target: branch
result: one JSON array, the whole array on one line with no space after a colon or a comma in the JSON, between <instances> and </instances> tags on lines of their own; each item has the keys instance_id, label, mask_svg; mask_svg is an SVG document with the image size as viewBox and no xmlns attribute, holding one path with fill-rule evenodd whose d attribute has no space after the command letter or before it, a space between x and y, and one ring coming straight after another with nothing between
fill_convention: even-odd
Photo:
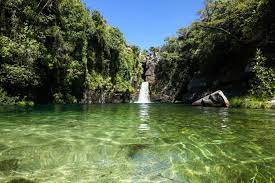
<instances>
[{"instance_id":1,"label":"branch","mask_svg":"<svg viewBox=\"0 0 275 183\"><path fill-rule=\"evenodd\" d=\"M48 6L49 2L50 4L52 0L48 0L45 4L41 9L38 14L39 14L43 11L46 6ZM41 0L40 2L42 2ZM40 4L40 3L39 2L39 4Z\"/></svg>"},{"instance_id":2,"label":"branch","mask_svg":"<svg viewBox=\"0 0 275 183\"><path fill-rule=\"evenodd\" d=\"M43 0L40 0L39 4L37 5L37 9L38 9Z\"/></svg>"},{"instance_id":3,"label":"branch","mask_svg":"<svg viewBox=\"0 0 275 183\"><path fill-rule=\"evenodd\" d=\"M208 29L220 31L230 36L236 40L240 43L241 43L241 40L236 36L227 30L220 27L205 26L203 25L196 25L199 27L206 29Z\"/></svg>"}]
</instances>

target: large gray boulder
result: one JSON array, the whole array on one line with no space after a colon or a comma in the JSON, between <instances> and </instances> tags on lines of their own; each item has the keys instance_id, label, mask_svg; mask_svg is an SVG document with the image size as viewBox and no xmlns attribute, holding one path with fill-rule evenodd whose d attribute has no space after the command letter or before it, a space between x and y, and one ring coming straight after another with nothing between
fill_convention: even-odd
<instances>
[{"instance_id":1,"label":"large gray boulder","mask_svg":"<svg viewBox=\"0 0 275 183\"><path fill-rule=\"evenodd\" d=\"M273 97L269 102L270 105L275 106L275 97Z\"/></svg>"},{"instance_id":2,"label":"large gray boulder","mask_svg":"<svg viewBox=\"0 0 275 183\"><path fill-rule=\"evenodd\" d=\"M195 101L192 105L194 106L198 106L213 107L229 107L229 105L230 105L228 100L225 95L224 95L222 91L218 90L220 91L217 91L199 100Z\"/></svg>"}]
</instances>

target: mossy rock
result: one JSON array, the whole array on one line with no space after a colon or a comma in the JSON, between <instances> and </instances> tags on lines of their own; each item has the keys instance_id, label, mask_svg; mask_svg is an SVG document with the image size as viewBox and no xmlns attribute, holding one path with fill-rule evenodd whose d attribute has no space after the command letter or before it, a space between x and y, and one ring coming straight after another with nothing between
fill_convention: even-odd
<instances>
[{"instance_id":1,"label":"mossy rock","mask_svg":"<svg viewBox=\"0 0 275 183\"><path fill-rule=\"evenodd\" d=\"M8 183L36 183L33 181L22 178L15 178L17 179L13 179L7 182Z\"/></svg>"},{"instance_id":2,"label":"mossy rock","mask_svg":"<svg viewBox=\"0 0 275 183\"><path fill-rule=\"evenodd\" d=\"M0 171L4 172L8 172L17 170L19 162L19 160L17 159L7 159L9 160L4 160L0 161Z\"/></svg>"}]
</instances>

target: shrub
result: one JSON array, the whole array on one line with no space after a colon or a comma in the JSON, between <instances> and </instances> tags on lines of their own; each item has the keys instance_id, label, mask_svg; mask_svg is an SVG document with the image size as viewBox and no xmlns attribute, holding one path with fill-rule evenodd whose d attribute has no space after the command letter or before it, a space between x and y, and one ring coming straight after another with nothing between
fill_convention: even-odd
<instances>
[{"instance_id":1,"label":"shrub","mask_svg":"<svg viewBox=\"0 0 275 183\"><path fill-rule=\"evenodd\" d=\"M5 91L1 88L0 89L0 105L15 105L17 100L19 99L16 97L12 97L8 96L7 92Z\"/></svg>"},{"instance_id":2,"label":"shrub","mask_svg":"<svg viewBox=\"0 0 275 183\"><path fill-rule=\"evenodd\" d=\"M244 96L246 97L242 97L238 98L239 97L231 98L230 101L230 106L233 107L241 108L256 109L268 109L272 107L268 102L269 101L261 99L251 96Z\"/></svg>"},{"instance_id":3,"label":"shrub","mask_svg":"<svg viewBox=\"0 0 275 183\"><path fill-rule=\"evenodd\" d=\"M275 95L275 73L273 69L266 66L267 60L267 58L263 56L262 52L258 49L256 53L256 55L252 63L252 73L253 75L250 81L250 88L251 86L250 93L251 95L260 97L265 98L269 98Z\"/></svg>"},{"instance_id":4,"label":"shrub","mask_svg":"<svg viewBox=\"0 0 275 183\"><path fill-rule=\"evenodd\" d=\"M55 93L53 96L54 100L53 98L53 103L58 104L65 104L65 102L63 98L64 98L63 95L64 94L59 93Z\"/></svg>"}]
</instances>

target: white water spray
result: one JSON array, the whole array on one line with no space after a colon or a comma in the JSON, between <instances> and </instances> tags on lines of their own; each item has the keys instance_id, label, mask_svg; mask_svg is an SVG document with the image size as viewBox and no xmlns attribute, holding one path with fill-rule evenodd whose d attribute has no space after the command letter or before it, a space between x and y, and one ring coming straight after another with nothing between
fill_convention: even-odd
<instances>
[{"instance_id":1,"label":"white water spray","mask_svg":"<svg viewBox=\"0 0 275 183\"><path fill-rule=\"evenodd\" d=\"M138 100L136 103L151 103L150 100L149 87L149 83L147 82L143 82L141 86L141 87Z\"/></svg>"}]
</instances>

